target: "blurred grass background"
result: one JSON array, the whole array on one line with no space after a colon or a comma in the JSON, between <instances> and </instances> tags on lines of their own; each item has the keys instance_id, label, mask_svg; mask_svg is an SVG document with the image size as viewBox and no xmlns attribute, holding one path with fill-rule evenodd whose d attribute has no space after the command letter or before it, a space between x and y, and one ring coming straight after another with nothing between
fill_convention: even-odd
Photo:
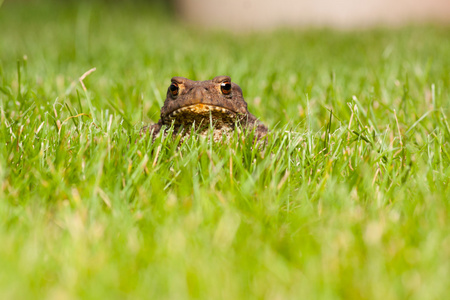
<instances>
[{"instance_id":1,"label":"blurred grass background","mask_svg":"<svg viewBox=\"0 0 450 300\"><path fill-rule=\"evenodd\" d=\"M329 29L278 29L273 31L236 33L190 26L180 21L166 2L76 1L5 1L0 9L0 99L1 113L0 266L0 296L6 299L48 298L52 299L107 298L298 299L443 299L448 289L450 264L449 213L449 181L450 28L431 25L414 25L396 29L386 28L358 31L336 31ZM231 141L214 144L196 137L178 146L178 140L140 138L138 132L142 125L156 121L172 75L204 81L218 75L228 75L242 87L250 110L272 129L265 147L253 146L251 140L236 136ZM85 79L86 93L77 78L95 66L96 70Z\"/></svg>"}]
</instances>

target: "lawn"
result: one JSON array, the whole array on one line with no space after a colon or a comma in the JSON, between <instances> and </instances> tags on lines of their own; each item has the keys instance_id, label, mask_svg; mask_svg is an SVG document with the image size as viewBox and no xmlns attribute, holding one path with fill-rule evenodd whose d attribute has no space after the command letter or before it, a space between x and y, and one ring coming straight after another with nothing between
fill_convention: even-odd
<instances>
[{"instance_id":1,"label":"lawn","mask_svg":"<svg viewBox=\"0 0 450 300\"><path fill-rule=\"evenodd\" d=\"M165 5L94 2L67 2L5 1L0 9L0 299L371 299L445 299L450 285L450 27L415 25L393 29L385 28L351 31L312 29L236 33L184 25ZM139 135L140 127L157 121L171 76L182 76L197 80L210 79L217 75L228 75L241 86L250 111L261 119L271 130L265 143L254 143L250 133L216 143L207 138L193 137L185 141L159 136L155 141ZM95 67L83 80L85 90L78 78Z\"/></svg>"}]
</instances>

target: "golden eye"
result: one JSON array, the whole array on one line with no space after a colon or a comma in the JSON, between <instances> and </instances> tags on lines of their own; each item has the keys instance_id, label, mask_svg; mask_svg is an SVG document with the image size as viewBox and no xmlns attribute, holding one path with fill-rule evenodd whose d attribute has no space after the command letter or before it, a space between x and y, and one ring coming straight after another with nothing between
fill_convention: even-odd
<instances>
[{"instance_id":1,"label":"golden eye","mask_svg":"<svg viewBox=\"0 0 450 300\"><path fill-rule=\"evenodd\" d=\"M171 95L175 98L178 94L179 92L179 88L177 84L173 82L169 87L169 91Z\"/></svg>"},{"instance_id":2,"label":"golden eye","mask_svg":"<svg viewBox=\"0 0 450 300\"><path fill-rule=\"evenodd\" d=\"M231 83L229 82L225 82L221 83L221 92L225 95L229 95L231 92Z\"/></svg>"}]
</instances>

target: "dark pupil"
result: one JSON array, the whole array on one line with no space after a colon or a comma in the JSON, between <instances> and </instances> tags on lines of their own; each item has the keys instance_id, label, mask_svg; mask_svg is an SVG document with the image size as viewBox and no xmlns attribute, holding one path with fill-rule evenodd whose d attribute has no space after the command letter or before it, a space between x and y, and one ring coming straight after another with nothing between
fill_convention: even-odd
<instances>
[{"instance_id":1,"label":"dark pupil","mask_svg":"<svg viewBox=\"0 0 450 300\"><path fill-rule=\"evenodd\" d=\"M222 83L221 87L222 91L226 93L229 92L230 92L231 88L231 84L229 83Z\"/></svg>"},{"instance_id":2,"label":"dark pupil","mask_svg":"<svg viewBox=\"0 0 450 300\"><path fill-rule=\"evenodd\" d=\"M169 88L172 94L175 95L178 93L178 87L177 85L172 83Z\"/></svg>"}]
</instances>

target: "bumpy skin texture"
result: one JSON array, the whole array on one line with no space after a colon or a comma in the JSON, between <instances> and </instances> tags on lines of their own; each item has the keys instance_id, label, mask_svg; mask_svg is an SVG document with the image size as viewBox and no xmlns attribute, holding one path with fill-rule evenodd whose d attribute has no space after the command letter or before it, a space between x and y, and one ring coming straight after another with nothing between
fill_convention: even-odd
<instances>
[{"instance_id":1,"label":"bumpy skin texture","mask_svg":"<svg viewBox=\"0 0 450 300\"><path fill-rule=\"evenodd\" d=\"M255 135L257 139L264 137L268 131L267 127L248 111L246 102L243 97L241 88L236 84L231 82L231 78L227 76L217 76L211 80L203 81L193 81L189 79L181 77L173 77L167 92L167 96L161 111L161 117L157 124L144 127L141 131L154 137L163 129L170 127L173 122L174 128L174 134L190 135L190 127L194 124L199 134L206 134L211 125L214 131L214 139L219 140L224 134L228 135L235 129L236 125L249 129L255 129Z\"/></svg>"}]
</instances>

